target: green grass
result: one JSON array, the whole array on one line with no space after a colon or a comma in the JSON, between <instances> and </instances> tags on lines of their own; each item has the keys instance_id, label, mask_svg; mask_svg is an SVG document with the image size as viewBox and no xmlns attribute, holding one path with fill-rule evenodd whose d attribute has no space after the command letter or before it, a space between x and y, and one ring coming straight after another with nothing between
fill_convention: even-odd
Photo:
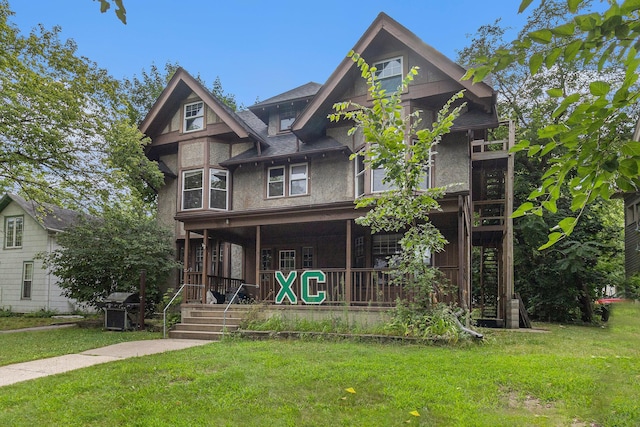
<instances>
[{"instance_id":1,"label":"green grass","mask_svg":"<svg viewBox=\"0 0 640 427\"><path fill-rule=\"evenodd\" d=\"M143 331L128 332L110 331L104 331L100 328L87 328L71 327L60 329L0 334L0 366L33 360L80 352L121 342L138 340L162 338L162 334Z\"/></svg>"},{"instance_id":2,"label":"green grass","mask_svg":"<svg viewBox=\"0 0 640 427\"><path fill-rule=\"evenodd\" d=\"M0 388L0 425L182 426L205 425L236 426L380 426L418 425L427 426L590 426L640 426L640 306L617 307L607 328L547 325L548 333L485 330L487 339L481 344L469 343L456 347L380 344L307 340L253 342L233 339L187 350L154 355L101 365ZM356 394L345 391L352 387ZM410 414L418 410L419 417Z\"/></svg>"},{"instance_id":3,"label":"green grass","mask_svg":"<svg viewBox=\"0 0 640 427\"><path fill-rule=\"evenodd\" d=\"M82 321L82 319L65 318L39 317L10 316L12 317L0 317L0 331L11 330L42 326L46 326L64 323L73 323Z\"/></svg>"}]
</instances>

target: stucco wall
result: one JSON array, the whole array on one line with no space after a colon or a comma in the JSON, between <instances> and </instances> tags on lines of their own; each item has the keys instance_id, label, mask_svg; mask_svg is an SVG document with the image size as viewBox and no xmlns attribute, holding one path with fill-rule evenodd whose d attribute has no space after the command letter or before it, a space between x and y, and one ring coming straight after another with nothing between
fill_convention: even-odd
<instances>
[{"instance_id":1,"label":"stucco wall","mask_svg":"<svg viewBox=\"0 0 640 427\"><path fill-rule=\"evenodd\" d=\"M234 171L233 182L233 204L234 210L243 210L295 206L353 200L353 167L346 154L332 154L322 158L314 158L308 162L309 166L309 195L266 199L266 183L267 165L244 165ZM287 169L288 174L288 165L285 165Z\"/></svg>"},{"instance_id":2,"label":"stucco wall","mask_svg":"<svg viewBox=\"0 0 640 427\"><path fill-rule=\"evenodd\" d=\"M174 218L177 211L179 193L178 182L179 182L178 178L165 178L165 184L158 190L158 219L160 223L174 230L177 235L178 231ZM170 155L162 156L161 159L168 167L172 171L177 174L179 173L178 168L178 154L172 154Z\"/></svg>"},{"instance_id":3,"label":"stucco wall","mask_svg":"<svg viewBox=\"0 0 640 427\"><path fill-rule=\"evenodd\" d=\"M434 147L435 152L434 161L435 174L434 183L435 186L448 186L447 192L469 191L469 181L470 161L468 151L468 142L465 134L461 133L447 135L438 145Z\"/></svg>"},{"instance_id":4,"label":"stucco wall","mask_svg":"<svg viewBox=\"0 0 640 427\"><path fill-rule=\"evenodd\" d=\"M31 312L43 309L66 313L73 311L75 307L74 302L62 296L62 292L57 283L57 278L44 269L42 261L35 259L37 254L56 249L55 238L49 236L47 231L16 204L12 203L4 209L0 215L1 232L2 242L0 248L0 307L17 312ZM4 237L5 217L22 215L24 219L24 226L22 248L6 249L4 245ZM23 268L24 262L33 262L34 268L30 299L21 299L22 291Z\"/></svg>"}]
</instances>

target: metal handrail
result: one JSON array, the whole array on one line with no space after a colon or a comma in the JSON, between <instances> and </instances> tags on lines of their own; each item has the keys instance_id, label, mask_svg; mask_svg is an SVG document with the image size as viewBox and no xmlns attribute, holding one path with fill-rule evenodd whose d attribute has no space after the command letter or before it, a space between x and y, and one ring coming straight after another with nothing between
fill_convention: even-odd
<instances>
[{"instance_id":1,"label":"metal handrail","mask_svg":"<svg viewBox=\"0 0 640 427\"><path fill-rule=\"evenodd\" d=\"M236 298L243 286L248 286L252 287L259 288L259 284L253 284L241 283L231 299L229 301L223 313L223 328L222 330L223 338L226 333L226 318L227 312L230 307L230 306Z\"/></svg>"},{"instance_id":2,"label":"metal handrail","mask_svg":"<svg viewBox=\"0 0 640 427\"><path fill-rule=\"evenodd\" d=\"M163 338L166 338L166 312L167 310L178 296L179 295L180 295L185 287L190 286L196 287L200 287L204 288L204 285L190 284L184 283L175 294L167 304L163 311Z\"/></svg>"}]
</instances>

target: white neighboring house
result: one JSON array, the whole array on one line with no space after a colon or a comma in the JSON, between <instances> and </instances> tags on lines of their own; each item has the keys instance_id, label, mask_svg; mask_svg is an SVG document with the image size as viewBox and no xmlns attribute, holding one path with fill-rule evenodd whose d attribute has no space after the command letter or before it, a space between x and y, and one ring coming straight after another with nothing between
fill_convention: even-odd
<instances>
[{"instance_id":1,"label":"white neighboring house","mask_svg":"<svg viewBox=\"0 0 640 427\"><path fill-rule=\"evenodd\" d=\"M62 295L62 289L57 285L58 280L49 270L43 268L43 261L35 258L37 254L50 252L58 248L56 236L75 222L80 214L74 211L47 205L44 212L39 212L37 203L27 201L22 197L12 194L6 194L0 200L0 217L2 244L0 251L0 308L7 309L19 313L34 312L42 309L66 313L74 311L78 306L77 302Z\"/></svg>"}]
</instances>

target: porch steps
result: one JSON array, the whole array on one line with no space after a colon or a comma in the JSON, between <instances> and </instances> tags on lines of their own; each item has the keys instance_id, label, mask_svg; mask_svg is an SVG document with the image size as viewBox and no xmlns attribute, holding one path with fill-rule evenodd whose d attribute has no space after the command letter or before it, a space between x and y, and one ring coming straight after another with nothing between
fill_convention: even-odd
<instances>
[{"instance_id":1,"label":"porch steps","mask_svg":"<svg viewBox=\"0 0 640 427\"><path fill-rule=\"evenodd\" d=\"M175 325L168 333L169 338L185 339L220 340L223 336L223 329L226 325L227 332L232 332L238 329L250 306L234 305L227 311L225 322L224 311L227 304L214 305L194 304L190 304L182 307L183 316L180 323Z\"/></svg>"}]
</instances>

